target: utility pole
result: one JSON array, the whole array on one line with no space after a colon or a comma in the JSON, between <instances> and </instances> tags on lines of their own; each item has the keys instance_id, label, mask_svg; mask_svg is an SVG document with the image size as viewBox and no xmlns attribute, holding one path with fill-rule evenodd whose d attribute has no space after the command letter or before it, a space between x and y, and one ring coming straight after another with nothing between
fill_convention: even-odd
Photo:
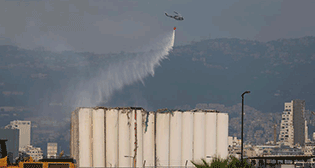
<instances>
[{"instance_id":1,"label":"utility pole","mask_svg":"<svg viewBox=\"0 0 315 168\"><path fill-rule=\"evenodd\" d=\"M250 93L250 91L246 91L241 95L242 99L242 120L241 135L241 163L242 167L244 167L243 162L243 145L244 147L243 143L244 141L243 136L243 132L244 118L244 95L248 93Z\"/></svg>"}]
</instances>

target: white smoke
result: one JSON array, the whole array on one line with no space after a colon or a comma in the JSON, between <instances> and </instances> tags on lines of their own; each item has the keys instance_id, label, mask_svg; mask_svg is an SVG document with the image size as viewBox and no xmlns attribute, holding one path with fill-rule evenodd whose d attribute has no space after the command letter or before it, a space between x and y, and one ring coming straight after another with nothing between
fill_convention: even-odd
<instances>
[{"instance_id":1,"label":"white smoke","mask_svg":"<svg viewBox=\"0 0 315 168\"><path fill-rule=\"evenodd\" d=\"M157 66L159 66L161 61L167 57L174 44L175 34L175 29L174 31L165 35L162 39L156 40L136 53L124 53L120 54L119 58L115 58L114 61L110 61L110 63L107 67L101 68L96 76L89 80L85 82L79 84L76 90L77 94L75 96L75 106L78 107L88 106L92 107L97 105L102 102L107 102L110 98L114 91L121 90L124 86L129 85L140 80L143 84L143 79L149 75L154 76L154 71Z\"/></svg>"}]
</instances>

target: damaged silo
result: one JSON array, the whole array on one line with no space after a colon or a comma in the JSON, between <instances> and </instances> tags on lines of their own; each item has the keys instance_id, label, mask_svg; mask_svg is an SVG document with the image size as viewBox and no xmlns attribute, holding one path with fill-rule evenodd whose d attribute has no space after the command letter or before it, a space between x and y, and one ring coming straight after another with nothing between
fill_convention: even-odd
<instances>
[{"instance_id":1,"label":"damaged silo","mask_svg":"<svg viewBox=\"0 0 315 168\"><path fill-rule=\"evenodd\" d=\"M214 110L195 110L187 111L169 110L165 109L154 112L148 112L141 108L133 107L112 108L100 107L94 108L78 108L72 112L71 119L71 156L76 159L79 167L142 167L145 162L145 166L184 166L187 160L190 167L190 160L198 161L209 156L217 156L225 158L228 154L228 115Z\"/></svg>"}]
</instances>

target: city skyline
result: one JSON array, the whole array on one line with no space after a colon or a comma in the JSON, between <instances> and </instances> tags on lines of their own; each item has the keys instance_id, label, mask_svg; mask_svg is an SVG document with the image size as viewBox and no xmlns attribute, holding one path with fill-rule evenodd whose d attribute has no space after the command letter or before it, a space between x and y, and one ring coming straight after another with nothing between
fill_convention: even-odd
<instances>
[{"instance_id":1,"label":"city skyline","mask_svg":"<svg viewBox=\"0 0 315 168\"><path fill-rule=\"evenodd\" d=\"M191 165L187 160L205 159L210 162L214 155L233 156L243 158L243 151L253 165L264 164L284 164L283 155L290 155L288 164L302 165L315 163L310 157L315 153L315 106L314 102L315 42L314 2L310 0L303 1L285 0L194 1L184 0L155 1L135 0L131 1L69 0L8 0L0 2L0 125L4 138L11 137L7 147L13 150L13 158L17 155L16 145L24 156L31 155L34 160L59 158L63 154L73 157L84 166L123 166L128 167L145 164L152 166L184 166ZM140 113L125 113L127 107L144 109ZM0 166L8 167L6 158L0 158ZM298 163L293 160L307 158L309 163ZM12 163L12 153L8 153L8 159ZM244 100L244 93L251 93ZM1 140L2 149L6 140ZM149 127L149 131L139 131ZM102 153L101 159L96 153ZM75 161L69 159L69 165ZM76 115L72 113L81 109ZM76 145L78 138L81 143ZM106 148L114 155L109 154Z\"/></svg>"}]
</instances>

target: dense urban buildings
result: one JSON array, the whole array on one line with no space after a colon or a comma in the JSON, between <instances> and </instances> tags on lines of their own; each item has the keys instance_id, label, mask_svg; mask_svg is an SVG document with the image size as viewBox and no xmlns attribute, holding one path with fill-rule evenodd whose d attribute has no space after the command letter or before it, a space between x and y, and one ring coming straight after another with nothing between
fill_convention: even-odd
<instances>
[{"instance_id":1,"label":"dense urban buildings","mask_svg":"<svg viewBox=\"0 0 315 168\"><path fill-rule=\"evenodd\" d=\"M315 167L315 157L314 159L315 151L315 132L313 135L312 142L308 137L308 129L307 122L305 116L305 100L293 100L290 102L284 102L284 110L281 116L281 123L280 128L279 141L275 142L276 140L266 142L262 145L247 143L244 146L244 154L250 161L254 165L260 167L269 166L274 167L283 166L300 167ZM229 155L234 156L240 159L241 153L241 149L240 140L237 139L237 137L229 137ZM274 130L274 137L277 136L275 128ZM312 114L315 114L313 111Z\"/></svg>"},{"instance_id":2,"label":"dense urban buildings","mask_svg":"<svg viewBox=\"0 0 315 168\"><path fill-rule=\"evenodd\" d=\"M43 158L43 154L41 148L35 147L34 147L30 144L31 136L31 122L29 121L13 120L15 121L11 121L9 125L5 126L5 129L1 129L0 132L0 138L3 139L7 139L8 154L12 153L13 161L17 159L18 157L23 155L26 154L30 156L36 161ZM11 157L10 155L9 160Z\"/></svg>"}]
</instances>

